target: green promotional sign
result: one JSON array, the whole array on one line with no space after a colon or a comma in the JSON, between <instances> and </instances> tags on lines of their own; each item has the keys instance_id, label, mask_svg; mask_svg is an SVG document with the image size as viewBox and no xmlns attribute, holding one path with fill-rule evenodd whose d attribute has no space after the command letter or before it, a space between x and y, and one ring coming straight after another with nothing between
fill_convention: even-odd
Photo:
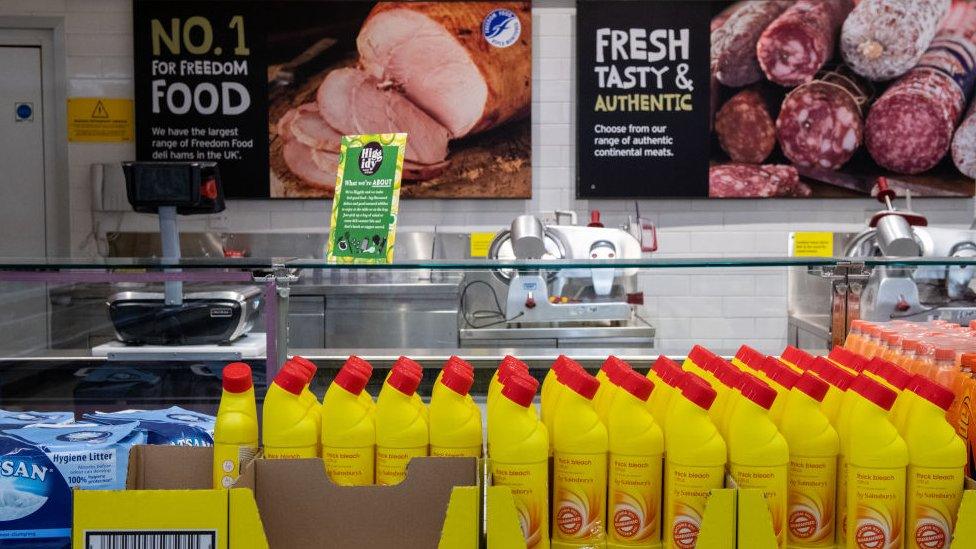
<instances>
[{"instance_id":1,"label":"green promotional sign","mask_svg":"<svg viewBox=\"0 0 976 549\"><path fill-rule=\"evenodd\" d=\"M354 135L342 137L337 179L330 224L331 229L327 256L328 262L343 263L392 263L400 190L407 133Z\"/></svg>"}]
</instances>

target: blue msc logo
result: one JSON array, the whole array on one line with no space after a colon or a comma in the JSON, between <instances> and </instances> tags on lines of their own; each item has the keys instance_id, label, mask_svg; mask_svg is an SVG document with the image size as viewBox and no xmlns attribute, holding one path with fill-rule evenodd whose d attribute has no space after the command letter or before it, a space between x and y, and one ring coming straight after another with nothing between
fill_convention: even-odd
<instances>
[{"instance_id":1,"label":"blue msc logo","mask_svg":"<svg viewBox=\"0 0 976 549\"><path fill-rule=\"evenodd\" d=\"M509 9L495 9L488 14L484 19L482 25L482 33L487 42L496 47L503 48L510 46L520 37L521 31L521 23L517 15Z\"/></svg>"}]
</instances>

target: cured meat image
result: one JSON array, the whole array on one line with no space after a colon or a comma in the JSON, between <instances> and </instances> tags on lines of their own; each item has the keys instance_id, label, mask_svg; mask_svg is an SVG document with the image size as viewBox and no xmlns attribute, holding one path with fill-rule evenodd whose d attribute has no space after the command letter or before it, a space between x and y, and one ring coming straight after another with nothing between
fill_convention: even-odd
<instances>
[{"instance_id":1,"label":"cured meat image","mask_svg":"<svg viewBox=\"0 0 976 549\"><path fill-rule=\"evenodd\" d=\"M916 65L929 46L950 6L952 0L861 0L844 22L841 33L840 46L843 57L850 68L865 78L876 81L886 81L903 75Z\"/></svg>"},{"instance_id":2,"label":"cured meat image","mask_svg":"<svg viewBox=\"0 0 976 549\"><path fill-rule=\"evenodd\" d=\"M759 164L764 161L772 152L776 141L774 124L762 95L757 90L747 89L738 93L726 102L715 116L715 131L722 148L734 162Z\"/></svg>"},{"instance_id":3,"label":"cured meat image","mask_svg":"<svg viewBox=\"0 0 976 549\"><path fill-rule=\"evenodd\" d=\"M853 0L799 0L780 15L764 30L758 41L756 54L760 67L770 81L785 86L794 86L810 81L832 56L837 36L843 22L853 7Z\"/></svg>"},{"instance_id":4,"label":"cured meat image","mask_svg":"<svg viewBox=\"0 0 976 549\"><path fill-rule=\"evenodd\" d=\"M401 192L403 197L459 197L528 198L531 194L531 127L528 121L532 94L531 3L526 1L478 2L351 2L295 3L286 18L291 28L275 36L291 48L279 55L288 73L303 75L280 84L269 74L269 132L271 140L272 197L330 197L334 191L342 135L406 132L407 138Z\"/></svg>"},{"instance_id":5,"label":"cured meat image","mask_svg":"<svg viewBox=\"0 0 976 549\"><path fill-rule=\"evenodd\" d=\"M921 58L917 66L888 88L871 109L866 122L865 144L873 159L882 167L902 174L915 174L931 169L945 156L949 149L953 134L973 90L973 79L976 74L976 5L962 3L954 5L942 30L938 33L930 48Z\"/></svg>"},{"instance_id":6,"label":"cured meat image","mask_svg":"<svg viewBox=\"0 0 976 549\"><path fill-rule=\"evenodd\" d=\"M976 102L973 102L967 114L957 130L953 139L951 151L953 160L956 167L966 176L972 178L976 178Z\"/></svg>"},{"instance_id":7,"label":"cured meat image","mask_svg":"<svg viewBox=\"0 0 976 549\"><path fill-rule=\"evenodd\" d=\"M863 133L862 109L868 99L867 87L855 77L839 73L829 73L820 79L801 85L788 94L781 107L776 123L777 138L784 155L796 165L804 167L818 167L835 170L847 163L862 143Z\"/></svg>"},{"instance_id":8,"label":"cured meat image","mask_svg":"<svg viewBox=\"0 0 976 549\"><path fill-rule=\"evenodd\" d=\"M711 71L719 82L729 87L741 87L760 81L762 74L756 52L757 43L764 30L782 13L793 4L792 0L752 0L734 11L730 17L717 29L713 31L711 38Z\"/></svg>"},{"instance_id":9,"label":"cured meat image","mask_svg":"<svg viewBox=\"0 0 976 549\"><path fill-rule=\"evenodd\" d=\"M520 2L493 2L452 4L439 2L386 2L375 7L364 24L357 39L360 61L365 71L378 81L401 90L406 97L448 129L455 138L486 130L526 115L531 101L531 46L528 36L524 36L507 48L497 48L485 40L481 33L467 32L481 27L486 12L498 7L516 11L525 5Z\"/></svg>"},{"instance_id":10,"label":"cured meat image","mask_svg":"<svg viewBox=\"0 0 976 549\"><path fill-rule=\"evenodd\" d=\"M792 165L760 165L732 163L709 167L709 198L758 198L781 197L808 197L813 193L808 186L800 181L798 173Z\"/></svg>"}]
</instances>

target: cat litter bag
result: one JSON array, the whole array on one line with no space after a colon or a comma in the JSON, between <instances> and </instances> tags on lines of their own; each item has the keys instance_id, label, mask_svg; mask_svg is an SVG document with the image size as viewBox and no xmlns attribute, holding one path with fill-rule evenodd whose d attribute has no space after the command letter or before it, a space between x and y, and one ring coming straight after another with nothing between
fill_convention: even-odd
<instances>
[{"instance_id":1,"label":"cat litter bag","mask_svg":"<svg viewBox=\"0 0 976 549\"><path fill-rule=\"evenodd\" d=\"M38 424L53 424L70 422L74 420L74 413L70 411L40 412L34 411L10 411L0 409L0 430L18 428Z\"/></svg>"},{"instance_id":2,"label":"cat litter bag","mask_svg":"<svg viewBox=\"0 0 976 549\"><path fill-rule=\"evenodd\" d=\"M146 443L147 435L136 422L111 425L85 422L55 425L39 425L6 431L7 434L31 444L43 451L58 470L70 487L83 489L120 490L125 488L129 453L132 446Z\"/></svg>"},{"instance_id":3,"label":"cat litter bag","mask_svg":"<svg viewBox=\"0 0 976 549\"><path fill-rule=\"evenodd\" d=\"M148 444L157 445L201 446L212 446L215 417L174 406L166 409L158 410L127 410L115 412L96 412L84 415L85 419L101 423L111 424L138 421L140 429L145 430L148 436Z\"/></svg>"},{"instance_id":4,"label":"cat litter bag","mask_svg":"<svg viewBox=\"0 0 976 549\"><path fill-rule=\"evenodd\" d=\"M0 433L0 548L43 548L66 547L70 544L71 526L71 506L72 496L70 488L50 458L39 448L22 440Z\"/></svg>"}]
</instances>

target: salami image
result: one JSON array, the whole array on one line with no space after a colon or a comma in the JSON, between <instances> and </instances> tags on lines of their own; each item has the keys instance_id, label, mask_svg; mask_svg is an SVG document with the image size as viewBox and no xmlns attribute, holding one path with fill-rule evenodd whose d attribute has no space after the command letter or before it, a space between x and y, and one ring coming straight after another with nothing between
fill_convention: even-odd
<instances>
[{"instance_id":1,"label":"salami image","mask_svg":"<svg viewBox=\"0 0 976 549\"><path fill-rule=\"evenodd\" d=\"M972 197L976 168L976 3L965 0L797 0L788 2L747 0L712 3L710 31L710 131L708 196L715 198L830 197L866 197L876 192L875 180L884 175L899 195L943 197Z\"/></svg>"},{"instance_id":2,"label":"salami image","mask_svg":"<svg viewBox=\"0 0 976 549\"><path fill-rule=\"evenodd\" d=\"M140 160L218 160L229 198L331 198L335 191L341 139L344 135L407 133L401 194L405 198L531 198L532 13L530 1L350 1L324 0L248 1L138 0L134 1L136 75L139 82L151 83L136 91L137 152Z\"/></svg>"}]
</instances>

